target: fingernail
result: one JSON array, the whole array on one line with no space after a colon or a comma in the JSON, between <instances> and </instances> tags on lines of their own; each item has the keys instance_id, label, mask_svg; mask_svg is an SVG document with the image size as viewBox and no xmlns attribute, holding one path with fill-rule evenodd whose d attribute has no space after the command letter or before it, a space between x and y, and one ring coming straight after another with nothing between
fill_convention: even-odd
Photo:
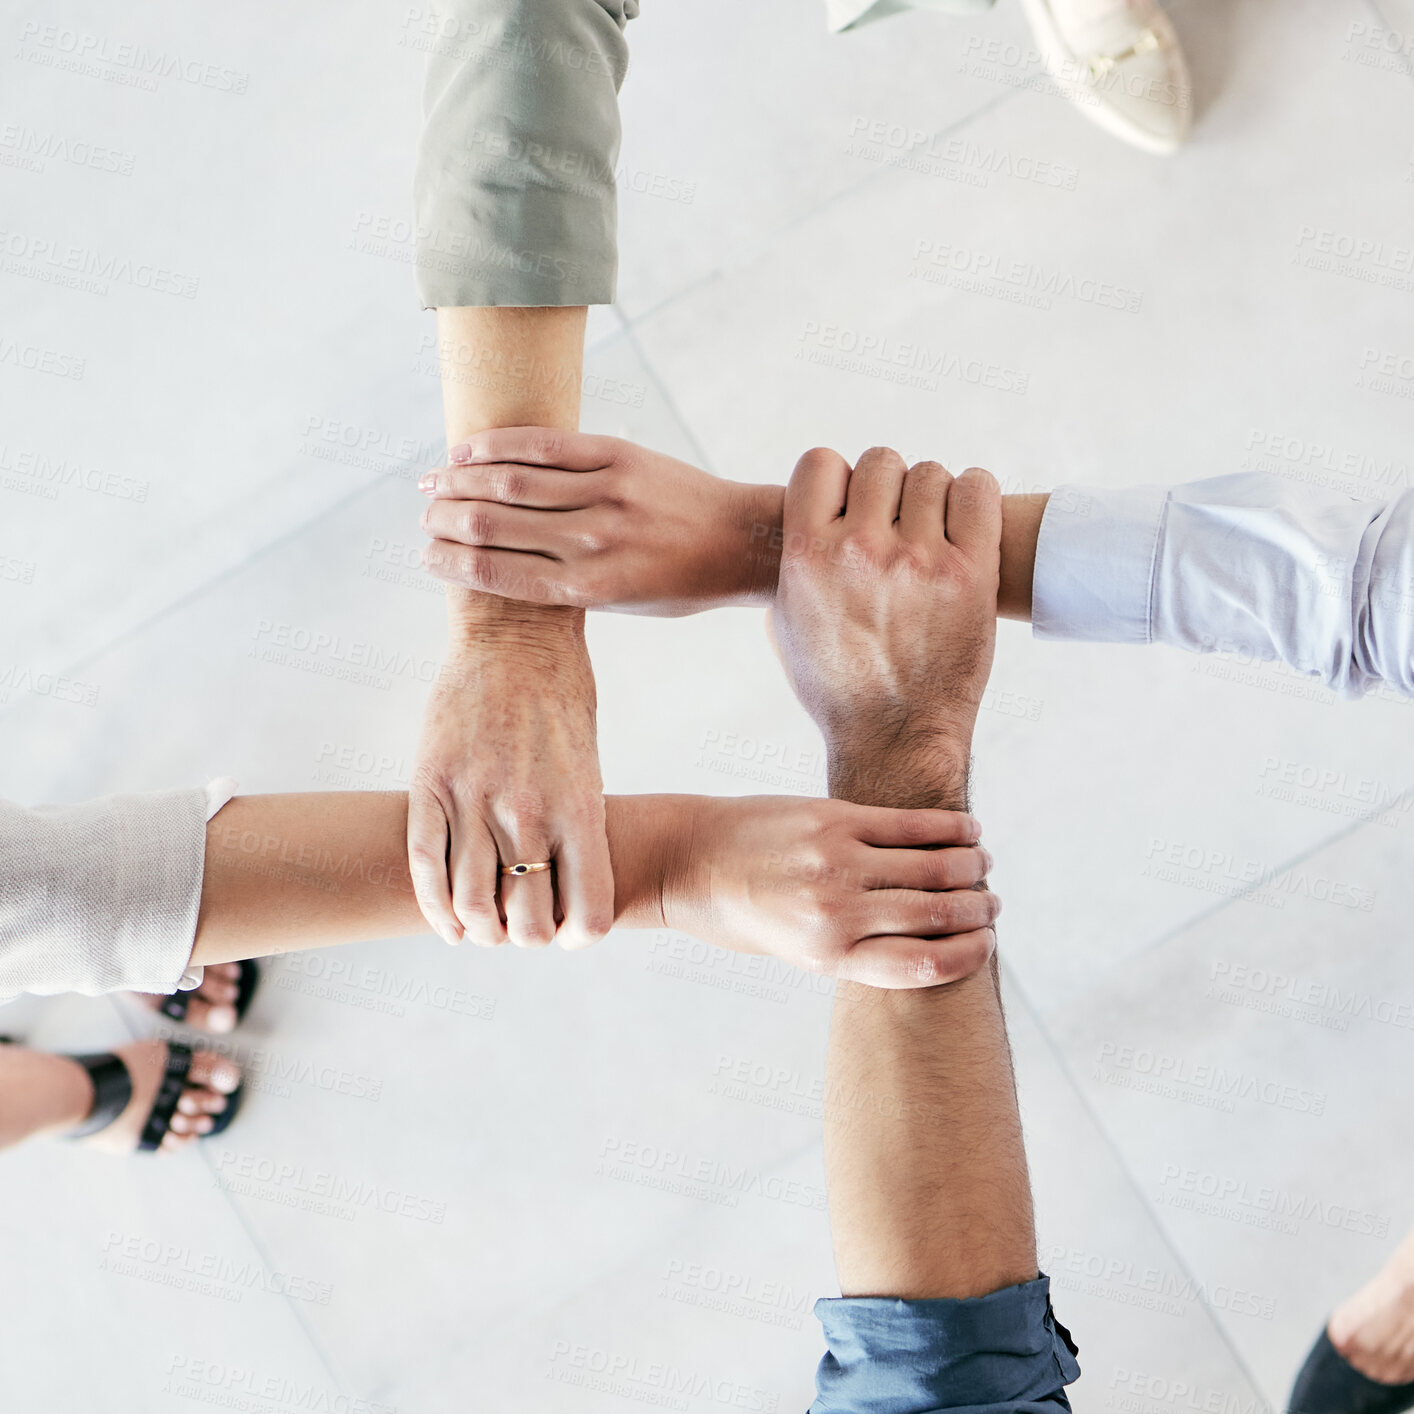
<instances>
[{"instance_id":1,"label":"fingernail","mask_svg":"<svg viewBox=\"0 0 1414 1414\"><path fill-rule=\"evenodd\" d=\"M418 483L418 488L425 494L434 494L438 487L438 479L435 472L428 472L421 477Z\"/></svg>"},{"instance_id":2,"label":"fingernail","mask_svg":"<svg viewBox=\"0 0 1414 1414\"><path fill-rule=\"evenodd\" d=\"M973 842L980 840L982 832L981 823L974 817L970 817Z\"/></svg>"},{"instance_id":3,"label":"fingernail","mask_svg":"<svg viewBox=\"0 0 1414 1414\"><path fill-rule=\"evenodd\" d=\"M469 463L473 460L472 445L468 442L459 445L451 449L448 454L449 462L464 464Z\"/></svg>"},{"instance_id":4,"label":"fingernail","mask_svg":"<svg viewBox=\"0 0 1414 1414\"><path fill-rule=\"evenodd\" d=\"M984 862L984 872L989 874L994 866L994 861L993 857L987 849L983 848L981 852Z\"/></svg>"}]
</instances>

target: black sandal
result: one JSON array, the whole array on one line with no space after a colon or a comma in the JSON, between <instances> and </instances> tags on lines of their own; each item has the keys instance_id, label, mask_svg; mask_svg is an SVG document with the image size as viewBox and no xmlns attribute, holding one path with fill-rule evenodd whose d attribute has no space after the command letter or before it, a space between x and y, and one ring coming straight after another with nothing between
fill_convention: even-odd
<instances>
[{"instance_id":1,"label":"black sandal","mask_svg":"<svg viewBox=\"0 0 1414 1414\"><path fill-rule=\"evenodd\" d=\"M238 994L234 1004L238 1023L243 1019L257 989L260 973L256 960L246 959L239 962ZM179 991L165 998L158 1008L159 1013L176 1022L185 1022L191 1001L197 994L197 988L189 991Z\"/></svg>"},{"instance_id":2,"label":"black sandal","mask_svg":"<svg viewBox=\"0 0 1414 1414\"><path fill-rule=\"evenodd\" d=\"M1288 1402L1289 1414L1396 1414L1414 1407L1414 1382L1391 1385L1372 1380L1351 1366L1331 1343L1327 1331L1323 1329L1297 1377Z\"/></svg>"},{"instance_id":3,"label":"black sandal","mask_svg":"<svg viewBox=\"0 0 1414 1414\"><path fill-rule=\"evenodd\" d=\"M123 1060L111 1052L69 1056L85 1068L93 1084L94 1100L88 1116L66 1136L77 1140L107 1128L124 1110L132 1099L132 1078ZM169 1042L165 1071L137 1146L139 1152L157 1150L169 1130L189 1072L194 1052L191 1047L179 1042ZM244 1087L243 1081L227 1096L225 1109L211 1116L212 1129L198 1138L215 1137L227 1128L239 1109Z\"/></svg>"}]
</instances>

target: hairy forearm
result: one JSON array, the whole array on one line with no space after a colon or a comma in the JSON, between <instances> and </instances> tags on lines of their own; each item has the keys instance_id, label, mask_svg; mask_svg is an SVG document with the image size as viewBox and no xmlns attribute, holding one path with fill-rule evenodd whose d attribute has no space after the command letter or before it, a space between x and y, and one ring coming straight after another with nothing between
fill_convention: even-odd
<instances>
[{"instance_id":1,"label":"hairy forearm","mask_svg":"<svg viewBox=\"0 0 1414 1414\"><path fill-rule=\"evenodd\" d=\"M1038 534L1050 493L1031 493L1004 496L1000 575L997 600L998 617L1030 621L1032 605L1032 587ZM747 603L769 602L773 598L784 540L782 528L784 488L773 486L750 487L750 516L747 543L738 557L734 551L733 569L736 601Z\"/></svg>"},{"instance_id":2,"label":"hairy forearm","mask_svg":"<svg viewBox=\"0 0 1414 1414\"><path fill-rule=\"evenodd\" d=\"M837 1269L843 1295L915 1299L977 1296L1036 1276L1034 1224L1011 1062L994 964L949 986L892 993L843 984L837 990L831 1031L825 1123L825 1152ZM830 751L831 793L872 804L966 809L968 764L965 747L942 739L922 739L879 759L875 751L841 744Z\"/></svg>"},{"instance_id":3,"label":"hairy forearm","mask_svg":"<svg viewBox=\"0 0 1414 1414\"><path fill-rule=\"evenodd\" d=\"M436 311L447 446L453 448L478 432L494 427L533 426L575 430L579 423L586 309L582 307L443 308ZM454 651L476 636L504 631L549 637L582 631L583 611L568 607L538 606L450 585L447 592L452 647Z\"/></svg>"},{"instance_id":4,"label":"hairy forearm","mask_svg":"<svg viewBox=\"0 0 1414 1414\"><path fill-rule=\"evenodd\" d=\"M236 797L208 823L201 905L192 962L204 965L357 941L418 935L429 932L411 889L406 846L407 796L402 793L341 792ZM663 926L663 886L680 878L691 842L693 796L624 796L606 798L609 843L614 869L616 925L631 928Z\"/></svg>"}]
</instances>

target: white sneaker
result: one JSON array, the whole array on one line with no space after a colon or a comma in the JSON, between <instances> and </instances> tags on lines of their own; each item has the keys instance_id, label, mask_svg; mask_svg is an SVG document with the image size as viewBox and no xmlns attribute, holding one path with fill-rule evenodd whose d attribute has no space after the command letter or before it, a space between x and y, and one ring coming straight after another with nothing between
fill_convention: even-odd
<instances>
[{"instance_id":1,"label":"white sneaker","mask_svg":"<svg viewBox=\"0 0 1414 1414\"><path fill-rule=\"evenodd\" d=\"M1192 98L1188 67L1174 27L1155 0L1021 0L1047 68L1065 96L1097 125L1136 147L1155 154L1170 154L1181 145L1190 127Z\"/></svg>"}]
</instances>

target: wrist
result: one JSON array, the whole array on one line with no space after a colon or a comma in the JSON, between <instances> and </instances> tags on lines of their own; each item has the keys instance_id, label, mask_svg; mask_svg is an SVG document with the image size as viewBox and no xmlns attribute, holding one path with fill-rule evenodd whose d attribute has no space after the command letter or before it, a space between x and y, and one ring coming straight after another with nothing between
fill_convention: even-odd
<instances>
[{"instance_id":1,"label":"wrist","mask_svg":"<svg viewBox=\"0 0 1414 1414\"><path fill-rule=\"evenodd\" d=\"M609 840L615 883L615 909L617 926L682 928L684 924L682 901L691 885L688 877L695 812L694 796L645 796L605 797Z\"/></svg>"},{"instance_id":2,"label":"wrist","mask_svg":"<svg viewBox=\"0 0 1414 1414\"><path fill-rule=\"evenodd\" d=\"M541 644L550 649L580 646L584 640L584 610L567 606L539 605L454 587L447 594L449 635L452 651L500 641L529 645Z\"/></svg>"},{"instance_id":3,"label":"wrist","mask_svg":"<svg viewBox=\"0 0 1414 1414\"><path fill-rule=\"evenodd\" d=\"M967 810L971 752L971 731L956 723L945 727L909 728L897 733L880 732L863 723L858 731L827 734L827 755L830 795L862 803L911 808L933 807L957 810Z\"/></svg>"},{"instance_id":4,"label":"wrist","mask_svg":"<svg viewBox=\"0 0 1414 1414\"><path fill-rule=\"evenodd\" d=\"M739 559L732 565L734 598L748 603L769 604L775 597L784 537L783 524L784 487L737 482L734 486L734 525L739 534Z\"/></svg>"}]
</instances>

